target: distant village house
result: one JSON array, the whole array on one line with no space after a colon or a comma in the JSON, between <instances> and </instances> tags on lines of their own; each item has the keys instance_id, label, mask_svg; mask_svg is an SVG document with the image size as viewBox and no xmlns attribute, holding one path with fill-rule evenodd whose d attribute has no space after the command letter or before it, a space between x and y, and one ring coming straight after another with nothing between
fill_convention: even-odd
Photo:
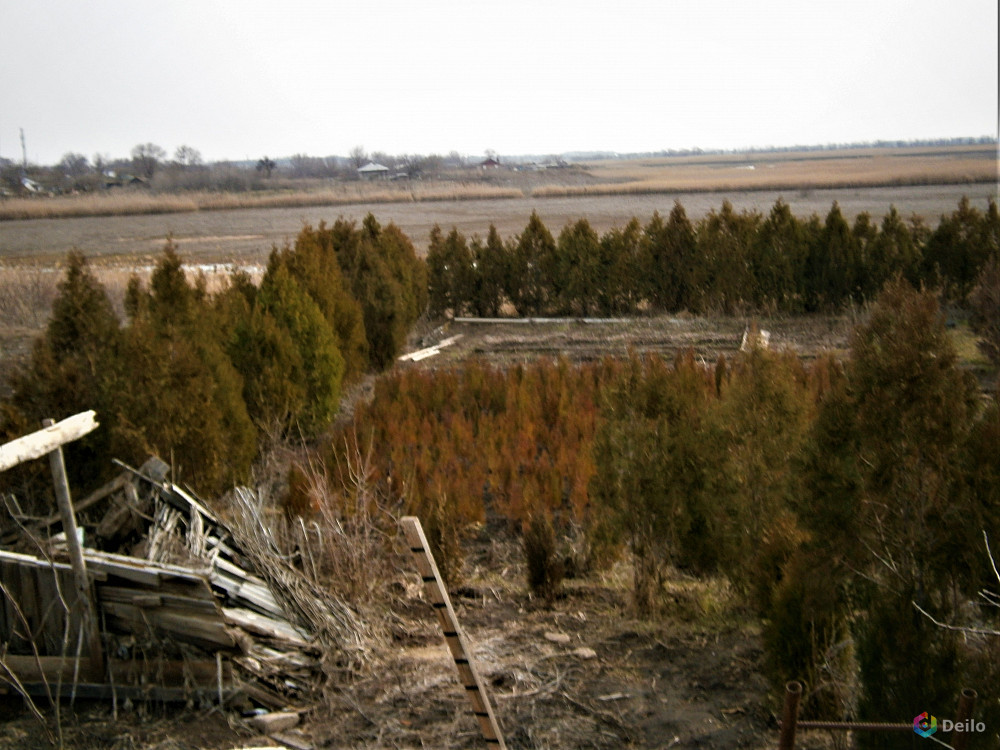
<instances>
[{"instance_id":1,"label":"distant village house","mask_svg":"<svg viewBox=\"0 0 1000 750\"><path fill-rule=\"evenodd\" d=\"M384 179L388 176L390 171L388 167L374 162L369 162L358 169L359 176L364 179Z\"/></svg>"}]
</instances>

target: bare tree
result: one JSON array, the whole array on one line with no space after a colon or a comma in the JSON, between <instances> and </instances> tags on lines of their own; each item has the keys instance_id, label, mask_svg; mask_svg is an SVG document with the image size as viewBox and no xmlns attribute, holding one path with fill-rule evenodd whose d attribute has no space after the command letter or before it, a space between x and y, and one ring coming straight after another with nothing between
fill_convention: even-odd
<instances>
[{"instance_id":1,"label":"bare tree","mask_svg":"<svg viewBox=\"0 0 1000 750\"><path fill-rule=\"evenodd\" d=\"M140 174L148 180L153 177L160 163L166 156L165 150L161 147L152 143L146 143L135 146L132 150L131 154L134 167Z\"/></svg>"},{"instance_id":2,"label":"bare tree","mask_svg":"<svg viewBox=\"0 0 1000 750\"><path fill-rule=\"evenodd\" d=\"M203 165L202 155L198 150L190 146L182 145L176 149L174 157L175 162L182 167L195 167Z\"/></svg>"},{"instance_id":3,"label":"bare tree","mask_svg":"<svg viewBox=\"0 0 1000 750\"><path fill-rule=\"evenodd\" d=\"M85 175L91 171L90 164L85 156L77 153L69 152L64 155L57 166L62 173L73 179L81 177Z\"/></svg>"},{"instance_id":4,"label":"bare tree","mask_svg":"<svg viewBox=\"0 0 1000 750\"><path fill-rule=\"evenodd\" d=\"M350 150L349 157L355 168L361 168L368 160L368 156L363 146L359 145Z\"/></svg>"},{"instance_id":5,"label":"bare tree","mask_svg":"<svg viewBox=\"0 0 1000 750\"><path fill-rule=\"evenodd\" d=\"M269 179L276 166L276 162L265 155L257 163L256 167L257 171L263 173L265 179Z\"/></svg>"}]
</instances>

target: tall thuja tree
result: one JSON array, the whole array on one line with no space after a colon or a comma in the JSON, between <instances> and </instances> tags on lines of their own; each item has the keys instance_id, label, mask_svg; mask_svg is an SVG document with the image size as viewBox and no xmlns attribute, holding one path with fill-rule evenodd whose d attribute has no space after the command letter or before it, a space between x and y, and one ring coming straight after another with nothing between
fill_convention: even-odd
<instances>
[{"instance_id":1,"label":"tall thuja tree","mask_svg":"<svg viewBox=\"0 0 1000 750\"><path fill-rule=\"evenodd\" d=\"M368 233L370 225L374 225L378 252L386 262L393 280L399 285L404 326L407 332L427 308L427 274L426 263L418 255L415 247L410 239L396 224L391 222L384 227L379 227L373 215L368 214L363 225Z\"/></svg>"},{"instance_id":2,"label":"tall thuja tree","mask_svg":"<svg viewBox=\"0 0 1000 750\"><path fill-rule=\"evenodd\" d=\"M888 214L884 217L877 234L868 244L865 260L866 295L873 298L891 278L899 273L911 283L917 283L921 258L920 251L908 226L902 220L895 206L891 206Z\"/></svg>"},{"instance_id":3,"label":"tall thuja tree","mask_svg":"<svg viewBox=\"0 0 1000 750\"><path fill-rule=\"evenodd\" d=\"M369 355L362 307L350 290L338 263L334 233L322 222L317 228L304 227L297 237L293 247L285 247L278 254L282 263L296 282L314 301L336 335L339 350L344 360L344 382L353 382L361 376L367 368Z\"/></svg>"},{"instance_id":4,"label":"tall thuja tree","mask_svg":"<svg viewBox=\"0 0 1000 750\"><path fill-rule=\"evenodd\" d=\"M392 223L383 228L372 214L368 214L359 230L352 222L338 220L330 230L338 261L354 296L361 303L371 365L381 370L391 364L405 342L406 335L427 306L427 270L425 262L418 258L412 242Z\"/></svg>"},{"instance_id":5,"label":"tall thuja tree","mask_svg":"<svg viewBox=\"0 0 1000 750\"><path fill-rule=\"evenodd\" d=\"M304 370L302 356L287 326L280 324L270 311L258 303L258 289L245 273L231 275L230 286L215 298L215 309L222 329L228 332L226 351L243 380L243 398L249 415L261 431L269 435L282 434L297 424L308 398L305 381L301 374Z\"/></svg>"},{"instance_id":6,"label":"tall thuja tree","mask_svg":"<svg viewBox=\"0 0 1000 750\"><path fill-rule=\"evenodd\" d=\"M749 302L752 294L752 280L749 261L752 247L760 218L758 214L747 213L737 214L729 201L724 201L720 212L711 211L700 223L697 234L698 261L703 270L703 297L700 310L719 310L731 315L744 303Z\"/></svg>"},{"instance_id":7,"label":"tall thuja tree","mask_svg":"<svg viewBox=\"0 0 1000 750\"><path fill-rule=\"evenodd\" d=\"M633 312L637 307L643 295L642 285L643 267L645 256L642 229L638 219L633 217L624 227L611 229L601 237L600 247L602 290L599 300L599 311L604 314L619 314Z\"/></svg>"},{"instance_id":8,"label":"tall thuja tree","mask_svg":"<svg viewBox=\"0 0 1000 750\"><path fill-rule=\"evenodd\" d=\"M923 266L925 277L943 287L946 294L959 302L964 302L973 285L982 265L989 256L991 247L996 247L1000 233L1000 225L995 202L991 201L990 210L985 218L979 210L972 206L967 197L963 197L954 212L948 216L942 216L937 227L929 236L924 249Z\"/></svg>"},{"instance_id":9,"label":"tall thuja tree","mask_svg":"<svg viewBox=\"0 0 1000 750\"><path fill-rule=\"evenodd\" d=\"M533 211L524 229L516 238L511 249L511 259L508 278L508 293L512 303L520 315L544 313L549 305L552 287L551 282L558 267L555 241L537 213Z\"/></svg>"},{"instance_id":10,"label":"tall thuja tree","mask_svg":"<svg viewBox=\"0 0 1000 750\"><path fill-rule=\"evenodd\" d=\"M472 310L477 316L494 317L499 314L505 298L504 286L508 259L507 251L495 226L491 224L485 242L477 237L472 240L470 250L475 271L475 291L472 303Z\"/></svg>"},{"instance_id":11,"label":"tall thuja tree","mask_svg":"<svg viewBox=\"0 0 1000 750\"><path fill-rule=\"evenodd\" d=\"M646 271L648 299L654 308L673 312L697 307L701 267L695 261L697 252L695 227L688 218L682 205L676 201L665 223L657 212L644 229L645 258L648 264Z\"/></svg>"},{"instance_id":12,"label":"tall thuja tree","mask_svg":"<svg viewBox=\"0 0 1000 750\"><path fill-rule=\"evenodd\" d=\"M719 439L720 461L712 482L712 493L718 504L713 520L720 557L731 579L762 615L767 613L774 589L784 574L784 568L803 538L792 506L799 487L794 462L804 443L813 415L813 404L801 362L791 353L777 354L755 346L735 360L729 377L722 386L718 404L712 415L713 428Z\"/></svg>"},{"instance_id":13,"label":"tall thuja tree","mask_svg":"<svg viewBox=\"0 0 1000 750\"><path fill-rule=\"evenodd\" d=\"M90 270L83 255L73 251L68 255L65 276L59 284L50 319L43 335L35 341L29 362L13 376L11 384L13 393L3 407L3 434L11 439L40 428L41 419L52 418L58 420L89 409L95 410L102 427L90 435L67 446L67 470L74 487L86 489L98 483L112 471L109 435L113 425L115 396L112 376L122 368L120 323L103 287Z\"/></svg>"},{"instance_id":14,"label":"tall thuja tree","mask_svg":"<svg viewBox=\"0 0 1000 750\"><path fill-rule=\"evenodd\" d=\"M889 716L912 716L929 707L951 705L957 690L957 644L953 633L939 630L913 607L914 602L940 620L949 620L962 596L974 595L965 558L974 548L984 510L981 500L963 491L962 457L977 411L976 382L960 370L935 297L897 280L888 285L873 309L869 322L854 331L845 387L824 409L836 407L842 430L827 433L817 445L812 475L829 478L812 486L837 488L838 497L815 496L815 507L828 510L812 520L817 532L835 534L844 541L839 553L846 569L858 572L851 580L856 612L855 627L862 688L859 714L872 721ZM884 738L866 738L869 747L883 747Z\"/></svg>"},{"instance_id":15,"label":"tall thuja tree","mask_svg":"<svg viewBox=\"0 0 1000 750\"><path fill-rule=\"evenodd\" d=\"M338 407L345 366L334 331L313 298L305 291L280 257L273 256L268 271L262 281L249 331L252 337L247 355L258 360L264 366L258 372L249 366L247 374L274 418L287 413L288 426L297 425L308 434L315 434L330 425ZM267 359L280 360L286 369L284 383L271 367Z\"/></svg>"},{"instance_id":16,"label":"tall thuja tree","mask_svg":"<svg viewBox=\"0 0 1000 750\"><path fill-rule=\"evenodd\" d=\"M590 314L599 309L603 286L607 283L601 264L601 240L586 219L581 219L573 224L567 224L559 234L556 249L556 263L552 273L560 280L554 290L557 295L556 307L559 312Z\"/></svg>"},{"instance_id":17,"label":"tall thuja tree","mask_svg":"<svg viewBox=\"0 0 1000 750\"><path fill-rule=\"evenodd\" d=\"M787 203L780 199L774 205L766 219L762 222L751 247L750 270L753 280L753 303L759 309L765 310L800 311L802 304L798 284L808 251L808 240L802 224L792 213Z\"/></svg>"},{"instance_id":18,"label":"tall thuja tree","mask_svg":"<svg viewBox=\"0 0 1000 750\"><path fill-rule=\"evenodd\" d=\"M852 297L855 301L874 299L881 287L874 285L870 267L871 261L870 257L871 247L878 234L878 226L872 222L870 214L866 212L861 212L856 216L851 232L855 245L855 267Z\"/></svg>"},{"instance_id":19,"label":"tall thuja tree","mask_svg":"<svg viewBox=\"0 0 1000 750\"><path fill-rule=\"evenodd\" d=\"M773 589L765 616L764 635L768 673L776 690L780 691L789 680L803 681L811 687L804 700L803 712L823 718L846 717L854 710L856 670L849 627L850 593L859 547L856 525L861 506L862 466L858 459L860 437L842 366L828 361L814 364L811 375L823 380L818 411L798 456L793 458L801 488L797 501L791 504L797 523L806 534L785 565L782 578Z\"/></svg>"},{"instance_id":20,"label":"tall thuja tree","mask_svg":"<svg viewBox=\"0 0 1000 750\"><path fill-rule=\"evenodd\" d=\"M811 246L805 269L807 289L806 300L807 309L813 311L838 307L849 301L855 292L858 279L858 243L841 211L838 203L834 202L818 236Z\"/></svg>"},{"instance_id":21,"label":"tall thuja tree","mask_svg":"<svg viewBox=\"0 0 1000 750\"><path fill-rule=\"evenodd\" d=\"M204 291L204 284L190 285L172 245L169 241L146 289L134 276L129 285L126 302L131 320L124 333L123 360L129 364L119 372L116 381L116 423L112 438L115 455L139 462L151 451L170 458L184 480L203 492L216 493L229 484L245 478L256 451L256 433L242 398L242 380L225 353L218 321Z\"/></svg>"},{"instance_id":22,"label":"tall thuja tree","mask_svg":"<svg viewBox=\"0 0 1000 750\"><path fill-rule=\"evenodd\" d=\"M632 553L634 600L638 612L648 615L658 607L668 566L672 563L697 570L709 569L714 562L706 521L705 486L712 453L704 439L703 421L707 406L715 391L709 374L689 357L681 357L672 371L659 357L643 361L633 354L605 390L601 421L594 439L595 474L590 482L589 495L594 508L591 535L596 544L624 543Z\"/></svg>"},{"instance_id":23,"label":"tall thuja tree","mask_svg":"<svg viewBox=\"0 0 1000 750\"><path fill-rule=\"evenodd\" d=\"M461 315L466 312L473 306L477 283L475 266L472 253L464 236L454 227L446 237L436 224L431 231L427 257L428 281L428 310L433 315L441 315L450 309L454 315Z\"/></svg>"}]
</instances>

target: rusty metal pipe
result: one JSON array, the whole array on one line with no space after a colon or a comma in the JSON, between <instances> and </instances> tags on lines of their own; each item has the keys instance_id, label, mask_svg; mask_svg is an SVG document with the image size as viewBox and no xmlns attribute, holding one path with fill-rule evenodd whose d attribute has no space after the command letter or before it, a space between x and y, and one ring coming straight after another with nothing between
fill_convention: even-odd
<instances>
[{"instance_id":1,"label":"rusty metal pipe","mask_svg":"<svg viewBox=\"0 0 1000 750\"><path fill-rule=\"evenodd\" d=\"M956 717L956 728L952 731L950 739L953 750L965 750L968 744L969 738L969 732L964 731L964 727L971 718L975 706L977 695L977 691L967 688L962 690L960 695Z\"/></svg>"},{"instance_id":2,"label":"rusty metal pipe","mask_svg":"<svg viewBox=\"0 0 1000 750\"><path fill-rule=\"evenodd\" d=\"M780 732L778 750L794 750L795 736L799 702L804 688L799 681L791 681L786 684L786 688Z\"/></svg>"}]
</instances>

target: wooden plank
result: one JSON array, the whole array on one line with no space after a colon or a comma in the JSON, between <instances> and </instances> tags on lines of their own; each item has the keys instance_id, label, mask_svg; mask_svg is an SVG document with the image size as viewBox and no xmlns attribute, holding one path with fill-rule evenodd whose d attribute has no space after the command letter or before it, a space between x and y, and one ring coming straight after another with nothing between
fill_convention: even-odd
<instances>
[{"instance_id":1,"label":"wooden plank","mask_svg":"<svg viewBox=\"0 0 1000 750\"><path fill-rule=\"evenodd\" d=\"M29 638L34 642L38 642L41 630L42 613L37 588L35 569L31 567L20 567L18 570L20 583L19 604L28 622L29 632Z\"/></svg>"},{"instance_id":2,"label":"wooden plank","mask_svg":"<svg viewBox=\"0 0 1000 750\"><path fill-rule=\"evenodd\" d=\"M78 699L107 701L112 700L152 701L164 703L186 703L199 694L212 697L217 696L217 687L209 686L194 686L164 687L156 684L140 685L114 685L102 683L82 683L75 685L65 682L59 685L42 682L22 683L31 697L46 697L50 692L63 698L74 697ZM231 688L223 692L224 702L229 703L240 695L238 690Z\"/></svg>"},{"instance_id":3,"label":"wooden plank","mask_svg":"<svg viewBox=\"0 0 1000 750\"><path fill-rule=\"evenodd\" d=\"M81 438L99 427L94 410L90 410L73 416L0 446L0 471L6 470L26 461L43 457L65 444Z\"/></svg>"},{"instance_id":4,"label":"wooden plank","mask_svg":"<svg viewBox=\"0 0 1000 750\"><path fill-rule=\"evenodd\" d=\"M223 607L222 611L225 621L239 627L248 632L280 640L295 648L309 648L311 645L305 634L286 621L276 619L245 609Z\"/></svg>"},{"instance_id":5,"label":"wooden plank","mask_svg":"<svg viewBox=\"0 0 1000 750\"><path fill-rule=\"evenodd\" d=\"M64 602L68 586L64 585L62 580L57 581L61 573L57 570L49 570L35 569L39 597L44 604L43 622L39 647L44 654L54 654L59 653L62 645L66 620L68 613L64 607ZM65 607L69 606L67 601Z\"/></svg>"},{"instance_id":6,"label":"wooden plank","mask_svg":"<svg viewBox=\"0 0 1000 750\"><path fill-rule=\"evenodd\" d=\"M0 550L0 562L9 563L17 565L30 565L38 567L53 568L68 571L73 570L68 564L51 561L38 557L30 555L8 551Z\"/></svg>"},{"instance_id":7,"label":"wooden plank","mask_svg":"<svg viewBox=\"0 0 1000 750\"><path fill-rule=\"evenodd\" d=\"M117 619L118 626L137 634L144 634L151 629L166 633L177 640L212 649L219 648L235 648L237 644L219 616L191 612L165 606L154 609L144 609L134 605L117 602L102 602L101 609L110 616Z\"/></svg>"},{"instance_id":8,"label":"wooden plank","mask_svg":"<svg viewBox=\"0 0 1000 750\"><path fill-rule=\"evenodd\" d=\"M218 606L216 601L209 590L207 599L202 595L203 589L191 587L192 596L170 592L165 588L157 590L155 594L145 590L119 586L100 585L97 591L98 599L102 602L136 603L148 597L152 597L160 603L156 606L172 606L185 609L194 612L218 612Z\"/></svg>"},{"instance_id":9,"label":"wooden plank","mask_svg":"<svg viewBox=\"0 0 1000 750\"><path fill-rule=\"evenodd\" d=\"M197 569L162 563L156 563L138 558L86 549L84 553L85 559L88 565L101 571L107 575L111 575L151 587L157 587L166 581L178 581L195 582L204 581L209 568Z\"/></svg>"},{"instance_id":10,"label":"wooden plank","mask_svg":"<svg viewBox=\"0 0 1000 750\"><path fill-rule=\"evenodd\" d=\"M74 503L74 511L78 513L90 507L123 487L129 481L125 475L120 475L108 483L93 492L84 499ZM61 515L57 513L42 519L37 523L38 527L44 529L53 526L61 520Z\"/></svg>"},{"instance_id":11,"label":"wooden plank","mask_svg":"<svg viewBox=\"0 0 1000 750\"><path fill-rule=\"evenodd\" d=\"M20 650L30 645L28 641L24 623L20 614L20 590L21 586L20 567L16 564L6 563L4 567L2 579L5 590L4 601L6 621L8 626L4 639L12 650Z\"/></svg>"},{"instance_id":12,"label":"wooden plank","mask_svg":"<svg viewBox=\"0 0 1000 750\"><path fill-rule=\"evenodd\" d=\"M503 737L483 683L476 670L468 647L418 517L408 516L399 520L417 568L425 587L425 591L436 612L446 640L453 657L460 680L472 704L473 713L479 724L482 735L489 746L506 749Z\"/></svg>"},{"instance_id":13,"label":"wooden plank","mask_svg":"<svg viewBox=\"0 0 1000 750\"><path fill-rule=\"evenodd\" d=\"M300 718L300 713L296 711L280 711L254 716L248 721L253 727L262 733L268 735L294 728L299 724Z\"/></svg>"}]
</instances>

